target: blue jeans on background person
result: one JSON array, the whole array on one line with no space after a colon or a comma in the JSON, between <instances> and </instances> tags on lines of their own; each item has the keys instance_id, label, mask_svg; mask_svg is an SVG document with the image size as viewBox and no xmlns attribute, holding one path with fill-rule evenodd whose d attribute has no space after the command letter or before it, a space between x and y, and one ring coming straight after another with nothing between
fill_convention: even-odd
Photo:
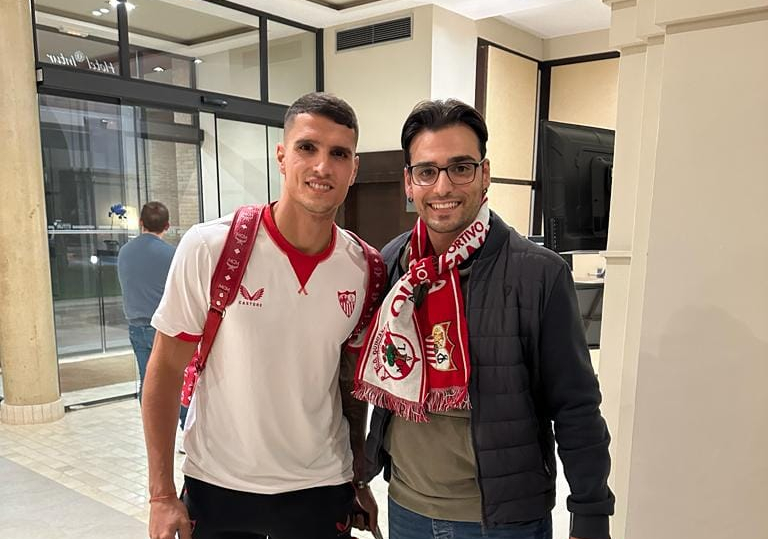
<instances>
[{"instance_id":1,"label":"blue jeans on background person","mask_svg":"<svg viewBox=\"0 0 768 539\"><path fill-rule=\"evenodd\" d=\"M138 394L138 398L141 403L142 393L148 363L156 331L151 325L129 325L129 339L135 354L139 370L140 382L140 388ZM187 415L188 408L181 405L179 414L181 431L183 431Z\"/></svg>"},{"instance_id":2,"label":"blue jeans on background person","mask_svg":"<svg viewBox=\"0 0 768 539\"><path fill-rule=\"evenodd\" d=\"M141 402L143 386L149 359L156 331L151 325L135 325L129 324L129 339L135 354L139 370L140 386L138 394L139 401Z\"/></svg>"},{"instance_id":3,"label":"blue jeans on background person","mask_svg":"<svg viewBox=\"0 0 768 539\"><path fill-rule=\"evenodd\" d=\"M399 505L389 497L388 502L388 515L389 539L479 539L483 538L496 539L552 539L552 527L551 516L535 521L505 525L493 528L483 528L480 522L461 522L432 519L413 512Z\"/></svg>"}]
</instances>

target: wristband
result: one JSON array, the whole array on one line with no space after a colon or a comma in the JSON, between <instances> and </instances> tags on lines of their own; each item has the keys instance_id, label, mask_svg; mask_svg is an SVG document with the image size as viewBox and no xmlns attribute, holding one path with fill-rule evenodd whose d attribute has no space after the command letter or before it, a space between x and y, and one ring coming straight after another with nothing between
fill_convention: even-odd
<instances>
[{"instance_id":1,"label":"wristband","mask_svg":"<svg viewBox=\"0 0 768 539\"><path fill-rule=\"evenodd\" d=\"M369 485L368 482L361 480L356 480L358 481L353 481L353 486L354 484L355 489L360 490L366 489Z\"/></svg>"},{"instance_id":2,"label":"wristband","mask_svg":"<svg viewBox=\"0 0 768 539\"><path fill-rule=\"evenodd\" d=\"M149 500L149 503L153 503L153 502L166 500L178 498L177 497L175 493L173 494L159 495L155 496L151 496Z\"/></svg>"}]
</instances>

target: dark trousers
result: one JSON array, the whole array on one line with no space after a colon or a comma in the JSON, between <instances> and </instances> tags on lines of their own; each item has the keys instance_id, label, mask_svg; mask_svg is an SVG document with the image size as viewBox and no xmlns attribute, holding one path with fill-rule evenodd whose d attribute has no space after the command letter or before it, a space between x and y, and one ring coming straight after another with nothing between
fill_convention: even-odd
<instances>
[{"instance_id":1,"label":"dark trousers","mask_svg":"<svg viewBox=\"0 0 768 539\"><path fill-rule=\"evenodd\" d=\"M320 487L272 495L248 493L223 488L186 476L182 498L193 524L193 539L263 539L267 536L272 539L351 539L351 521L354 508L355 493L351 483L336 486Z\"/></svg>"}]
</instances>

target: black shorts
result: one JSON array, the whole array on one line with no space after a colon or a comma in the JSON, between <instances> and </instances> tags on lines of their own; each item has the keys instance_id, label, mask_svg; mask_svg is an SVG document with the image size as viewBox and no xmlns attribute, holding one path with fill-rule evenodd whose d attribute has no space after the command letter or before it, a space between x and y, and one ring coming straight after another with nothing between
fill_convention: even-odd
<instances>
[{"instance_id":1,"label":"black shorts","mask_svg":"<svg viewBox=\"0 0 768 539\"><path fill-rule=\"evenodd\" d=\"M186 476L181 499L186 506L193 525L193 539L261 539L267 536L271 539L349 539L351 535L351 521L354 508L355 492L351 483L334 486L320 487L272 495L241 492L220 487Z\"/></svg>"}]
</instances>

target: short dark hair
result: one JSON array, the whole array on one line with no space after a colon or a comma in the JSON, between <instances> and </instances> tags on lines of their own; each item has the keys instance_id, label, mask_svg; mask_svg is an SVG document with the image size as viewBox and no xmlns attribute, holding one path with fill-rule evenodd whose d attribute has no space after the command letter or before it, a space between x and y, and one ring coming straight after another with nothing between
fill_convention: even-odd
<instances>
[{"instance_id":1,"label":"short dark hair","mask_svg":"<svg viewBox=\"0 0 768 539\"><path fill-rule=\"evenodd\" d=\"M479 148L481 159L485 158L488 135L488 130L484 118L476 109L456 99L421 101L412 111L404 123L401 134L401 143L404 154L406 165L410 165L411 158L410 153L410 146L414 138L424 130L435 131L458 124L463 124L472 129L478 138Z\"/></svg>"},{"instance_id":2,"label":"short dark hair","mask_svg":"<svg viewBox=\"0 0 768 539\"><path fill-rule=\"evenodd\" d=\"M348 103L340 98L334 95L322 92L313 92L304 95L297 99L287 110L284 117L284 129L287 131L294 118L298 115L304 113L319 115L328 118L336 123L347 127L354 130L355 136L355 142L357 142L359 135L359 131L358 122L354 111Z\"/></svg>"},{"instance_id":3,"label":"short dark hair","mask_svg":"<svg viewBox=\"0 0 768 539\"><path fill-rule=\"evenodd\" d=\"M150 232L156 233L160 233L166 230L169 222L169 213L168 209L163 203L156 201L149 201L142 208L140 218L143 228Z\"/></svg>"}]
</instances>

